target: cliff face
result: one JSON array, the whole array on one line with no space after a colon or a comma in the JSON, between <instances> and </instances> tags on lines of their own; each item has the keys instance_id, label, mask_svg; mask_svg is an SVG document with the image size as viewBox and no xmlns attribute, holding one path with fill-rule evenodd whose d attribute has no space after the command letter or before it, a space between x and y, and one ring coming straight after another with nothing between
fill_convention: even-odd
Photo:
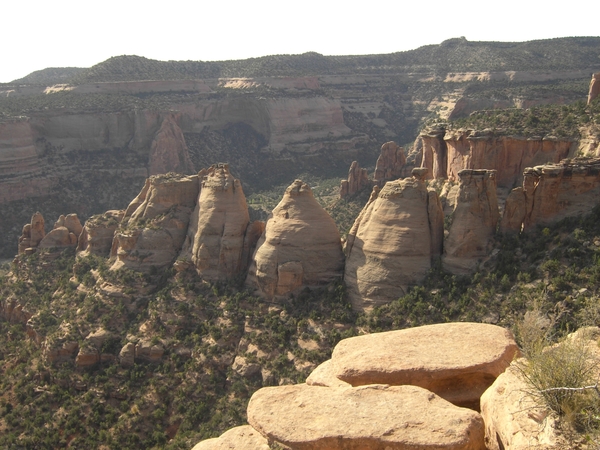
<instances>
[{"instance_id":1,"label":"cliff face","mask_svg":"<svg viewBox=\"0 0 600 450\"><path fill-rule=\"evenodd\" d=\"M522 138L510 136L495 136L491 133L468 130L460 130L443 133L440 129L420 134L423 141L423 158L422 167L428 167L435 179L447 177L449 181L458 181L458 173L464 169L483 169L496 170L497 176L497 186L502 187L512 187L517 183L521 182L524 169L531 166L552 162L557 163L571 154L575 151L576 145L574 141L566 139L542 138Z\"/></svg>"},{"instance_id":2,"label":"cliff face","mask_svg":"<svg viewBox=\"0 0 600 450\"><path fill-rule=\"evenodd\" d=\"M415 169L413 177L386 183L382 189L375 187L367 205L363 209L354 224L349 234L345 249L347 255L344 277L354 309L360 310L367 309L392 301L405 293L410 285L416 285L430 268L432 258L441 252L443 225L441 206L435 192L428 192L423 179L426 175L423 169Z\"/></svg>"}]
</instances>

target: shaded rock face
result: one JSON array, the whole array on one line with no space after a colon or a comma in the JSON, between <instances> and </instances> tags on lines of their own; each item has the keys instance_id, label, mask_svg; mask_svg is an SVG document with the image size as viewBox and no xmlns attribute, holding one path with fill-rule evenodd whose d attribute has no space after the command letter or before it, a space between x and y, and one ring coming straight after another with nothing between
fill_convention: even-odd
<instances>
[{"instance_id":1,"label":"shaded rock face","mask_svg":"<svg viewBox=\"0 0 600 450\"><path fill-rule=\"evenodd\" d=\"M258 238L258 234L262 229L249 228L250 221L246 201L240 181L231 175L227 164L218 164L200 172L200 190L198 199L187 234L186 240L179 259L188 260L194 264L198 273L206 279L219 280L238 276L247 269L249 256Z\"/></svg>"},{"instance_id":2,"label":"shaded rock face","mask_svg":"<svg viewBox=\"0 0 600 450\"><path fill-rule=\"evenodd\" d=\"M523 172L526 167L547 163L557 163L574 152L576 147L576 142L567 139L541 138L521 138L509 136L496 136L486 131L460 130L446 132L442 129L427 130L419 136L423 141L423 153L422 166L429 169L432 178L459 181L458 173L464 169L488 169L497 171L497 186L511 188L522 180Z\"/></svg>"},{"instance_id":3,"label":"shaded rock face","mask_svg":"<svg viewBox=\"0 0 600 450\"><path fill-rule=\"evenodd\" d=\"M229 450L236 449L259 450L269 450L270 448L267 440L259 433L249 425L236 427L231 429L222 434L219 438L215 438L202 441L194 446L191 450Z\"/></svg>"},{"instance_id":4,"label":"shaded rock face","mask_svg":"<svg viewBox=\"0 0 600 450\"><path fill-rule=\"evenodd\" d=\"M174 114L166 116L163 120L160 128L157 132L151 146L149 160L149 175L164 174L171 172L186 174L193 174L195 172L182 131L177 122L181 120L180 115Z\"/></svg>"},{"instance_id":5,"label":"shaded rock face","mask_svg":"<svg viewBox=\"0 0 600 450\"><path fill-rule=\"evenodd\" d=\"M347 180L342 180L340 187L340 198L344 198L353 195L370 185L367 170L360 167L357 161L353 161L350 167Z\"/></svg>"},{"instance_id":6,"label":"shaded rock face","mask_svg":"<svg viewBox=\"0 0 600 450\"><path fill-rule=\"evenodd\" d=\"M519 350L509 330L493 325L474 323L446 323L360 336L341 340L334 349L331 361L331 373L338 379L356 386L380 383L394 385L414 385L430 390L453 404L478 409L480 396L509 365Z\"/></svg>"},{"instance_id":7,"label":"shaded rock face","mask_svg":"<svg viewBox=\"0 0 600 450\"><path fill-rule=\"evenodd\" d=\"M589 92L588 97L587 104L589 104L594 100L595 100L600 92L600 72L596 73L594 73L590 82Z\"/></svg>"},{"instance_id":8,"label":"shaded rock face","mask_svg":"<svg viewBox=\"0 0 600 450\"><path fill-rule=\"evenodd\" d=\"M45 236L45 223L42 213L36 212L32 217L31 222L23 227L22 234L18 241L18 254L26 253L26 249L36 249L40 242Z\"/></svg>"},{"instance_id":9,"label":"shaded rock face","mask_svg":"<svg viewBox=\"0 0 600 450\"><path fill-rule=\"evenodd\" d=\"M501 225L501 232L518 232L522 229L528 229L538 224L544 225L557 221L568 216L573 216L589 212L590 206L597 203L600 192L600 159L563 160L560 164L537 166L533 168L527 168L524 172L523 186L516 188L509 194Z\"/></svg>"},{"instance_id":10,"label":"shaded rock face","mask_svg":"<svg viewBox=\"0 0 600 450\"><path fill-rule=\"evenodd\" d=\"M55 224L53 229L41 240L38 246L40 248L59 248L76 247L78 239L81 233L83 228L76 214L70 214L66 216L61 215Z\"/></svg>"},{"instance_id":11,"label":"shaded rock face","mask_svg":"<svg viewBox=\"0 0 600 450\"><path fill-rule=\"evenodd\" d=\"M248 423L268 439L294 449L353 449L376 450L413 448L424 449L461 449L478 450L483 448L484 426L480 415L473 411L455 406L427 390L414 386L394 386L378 385L330 388L302 385L271 387L263 388L254 393L248 405Z\"/></svg>"},{"instance_id":12,"label":"shaded rock face","mask_svg":"<svg viewBox=\"0 0 600 450\"><path fill-rule=\"evenodd\" d=\"M398 179L402 174L402 170L406 164L406 156L402 147L397 146L395 142L391 141L382 145L380 155L378 158L374 174L374 183L381 187L386 183L384 182Z\"/></svg>"},{"instance_id":13,"label":"shaded rock face","mask_svg":"<svg viewBox=\"0 0 600 450\"><path fill-rule=\"evenodd\" d=\"M499 215L496 188L496 172L492 170L465 170L459 171L460 182L456 205L453 214L453 219L448 236L444 243L444 251L442 262L445 269L455 274L464 274L473 270L481 260L490 254L493 237L496 231Z\"/></svg>"},{"instance_id":14,"label":"shaded rock face","mask_svg":"<svg viewBox=\"0 0 600 450\"><path fill-rule=\"evenodd\" d=\"M328 283L342 276L344 257L342 251L339 232L333 220L315 199L309 186L299 180L295 180L286 190L281 201L273 211L266 224L265 231L257 244L248 275L247 284L258 288L261 293L268 297L287 294L302 286L314 286Z\"/></svg>"},{"instance_id":15,"label":"shaded rock face","mask_svg":"<svg viewBox=\"0 0 600 450\"><path fill-rule=\"evenodd\" d=\"M92 254L104 257L109 256L115 232L124 215L124 210L110 210L103 214L90 217L85 223L79 238L77 248L77 256L82 257Z\"/></svg>"},{"instance_id":16,"label":"shaded rock face","mask_svg":"<svg viewBox=\"0 0 600 450\"><path fill-rule=\"evenodd\" d=\"M168 174L150 177L140 193L130 204L126 210L120 226L116 232L111 251L111 258L115 261L111 268L113 270L124 267L145 272L153 267L159 268L172 264L180 251L186 235L191 214L197 199L199 187L198 176L186 176L175 174Z\"/></svg>"},{"instance_id":17,"label":"shaded rock face","mask_svg":"<svg viewBox=\"0 0 600 450\"><path fill-rule=\"evenodd\" d=\"M413 177L386 183L382 189L374 188L371 198L359 215L349 233L345 249L346 255L346 263L344 277L353 306L357 310L368 309L391 301L404 294L409 286L418 284L431 266L432 257L439 256L441 251L443 228L443 215L440 202L435 192L428 192L423 179L427 175L425 170L415 169Z\"/></svg>"}]
</instances>

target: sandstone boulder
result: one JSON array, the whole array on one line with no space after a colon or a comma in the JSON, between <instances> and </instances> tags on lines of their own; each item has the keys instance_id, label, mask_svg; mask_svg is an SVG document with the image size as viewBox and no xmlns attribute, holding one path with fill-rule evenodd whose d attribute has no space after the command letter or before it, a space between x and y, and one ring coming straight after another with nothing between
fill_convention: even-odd
<instances>
[{"instance_id":1,"label":"sandstone boulder","mask_svg":"<svg viewBox=\"0 0 600 450\"><path fill-rule=\"evenodd\" d=\"M90 217L86 222L78 239L77 254L80 258L91 254L105 257L109 256L115 232L124 215L124 210L111 210L101 214Z\"/></svg>"},{"instance_id":2,"label":"sandstone boulder","mask_svg":"<svg viewBox=\"0 0 600 450\"><path fill-rule=\"evenodd\" d=\"M195 445L191 450L269 450L268 441L254 429L248 425L233 428L222 434L219 438L215 438L202 441Z\"/></svg>"},{"instance_id":3,"label":"sandstone boulder","mask_svg":"<svg viewBox=\"0 0 600 450\"><path fill-rule=\"evenodd\" d=\"M72 233L78 237L81 233L83 228L77 214L68 214L67 216L61 215L57 221L54 225L54 229L61 227L65 227Z\"/></svg>"},{"instance_id":4,"label":"sandstone boulder","mask_svg":"<svg viewBox=\"0 0 600 450\"><path fill-rule=\"evenodd\" d=\"M439 255L441 248L441 238L443 234L443 215L440 202L435 192L428 192L424 182L425 170L415 169L413 177L386 183L382 189L375 188L370 199L359 215L349 233L345 249L346 255L346 263L344 277L353 306L357 310L368 309L391 301L403 295L409 287L421 281L431 266L432 257Z\"/></svg>"},{"instance_id":5,"label":"sandstone boulder","mask_svg":"<svg viewBox=\"0 0 600 450\"><path fill-rule=\"evenodd\" d=\"M39 243L38 248L57 248L76 247L78 237L74 233L70 232L65 226L60 226L50 231Z\"/></svg>"},{"instance_id":6,"label":"sandstone boulder","mask_svg":"<svg viewBox=\"0 0 600 450\"><path fill-rule=\"evenodd\" d=\"M162 123L153 140L150 150L149 175L164 174L171 172L183 174L191 174L195 173L183 133L177 122L181 119L181 114L169 114L163 119Z\"/></svg>"},{"instance_id":7,"label":"sandstone boulder","mask_svg":"<svg viewBox=\"0 0 600 450\"><path fill-rule=\"evenodd\" d=\"M492 170L465 170L459 172L460 181L458 195L448 236L444 243L444 254L442 258L442 262L445 269L455 274L464 274L474 270L481 260L489 255L491 251L492 241L495 234L499 216L496 188L496 172Z\"/></svg>"},{"instance_id":8,"label":"sandstone boulder","mask_svg":"<svg viewBox=\"0 0 600 450\"><path fill-rule=\"evenodd\" d=\"M419 136L422 143L422 155L421 168L428 168L428 178L439 179L443 179L447 178L447 164L448 166L447 155L448 151L446 143L443 138L445 133L445 129L438 127L432 127L423 131Z\"/></svg>"},{"instance_id":9,"label":"sandstone boulder","mask_svg":"<svg viewBox=\"0 0 600 450\"><path fill-rule=\"evenodd\" d=\"M315 368L306 379L306 384L311 386L334 387L347 387L351 386L350 384L337 378L333 372L334 369L331 360L327 360Z\"/></svg>"},{"instance_id":10,"label":"sandstone boulder","mask_svg":"<svg viewBox=\"0 0 600 450\"><path fill-rule=\"evenodd\" d=\"M100 362L100 354L98 350L95 346L91 345L85 345L80 348L78 353L75 359L75 366L79 368L91 367Z\"/></svg>"},{"instance_id":11,"label":"sandstone boulder","mask_svg":"<svg viewBox=\"0 0 600 450\"><path fill-rule=\"evenodd\" d=\"M247 281L250 286L257 287L263 295L270 297L287 294L300 286L313 286L325 284L341 277L344 263L339 231L334 221L315 199L309 186L299 180L295 180L286 190L282 200L273 211L266 225L265 230L258 243L252 261Z\"/></svg>"},{"instance_id":12,"label":"sandstone boulder","mask_svg":"<svg viewBox=\"0 0 600 450\"><path fill-rule=\"evenodd\" d=\"M135 343L130 342L125 344L121 350L119 354L119 359L121 366L126 367L131 367L134 365L135 357Z\"/></svg>"},{"instance_id":13,"label":"sandstone boulder","mask_svg":"<svg viewBox=\"0 0 600 450\"><path fill-rule=\"evenodd\" d=\"M159 363L162 359L164 353L164 349L162 345L158 344L154 344L149 340L142 340L135 345L135 359L138 360L151 363Z\"/></svg>"},{"instance_id":14,"label":"sandstone boulder","mask_svg":"<svg viewBox=\"0 0 600 450\"><path fill-rule=\"evenodd\" d=\"M385 184L385 182L401 178L403 169L406 164L406 157L403 148L398 146L395 142L391 141L382 145L380 155L377 159L373 182L381 187Z\"/></svg>"},{"instance_id":15,"label":"sandstone boulder","mask_svg":"<svg viewBox=\"0 0 600 450\"><path fill-rule=\"evenodd\" d=\"M342 180L340 187L340 198L344 198L355 194L361 191L370 185L367 170L360 167L357 161L353 161L350 167L347 180Z\"/></svg>"},{"instance_id":16,"label":"sandstone boulder","mask_svg":"<svg viewBox=\"0 0 600 450\"><path fill-rule=\"evenodd\" d=\"M455 406L427 390L414 386L398 386L372 385L353 388L331 388L303 385L297 385L262 388L253 394L248 406L248 421L251 426L269 439L296 450L309 449L358 449L365 450L406 449L460 449L479 450L484 448L484 426L480 415L473 411Z\"/></svg>"},{"instance_id":17,"label":"sandstone boulder","mask_svg":"<svg viewBox=\"0 0 600 450\"><path fill-rule=\"evenodd\" d=\"M32 217L31 222L23 227L22 234L18 242L18 254L23 254L29 248L37 248L40 242L45 236L45 222L41 212L36 212Z\"/></svg>"},{"instance_id":18,"label":"sandstone boulder","mask_svg":"<svg viewBox=\"0 0 600 450\"><path fill-rule=\"evenodd\" d=\"M480 396L509 365L519 350L509 330L493 325L474 323L445 323L395 331L358 336L340 341L334 349L331 361L334 376L355 386L379 383L394 385L413 385L422 387L457 405L478 409Z\"/></svg>"}]
</instances>

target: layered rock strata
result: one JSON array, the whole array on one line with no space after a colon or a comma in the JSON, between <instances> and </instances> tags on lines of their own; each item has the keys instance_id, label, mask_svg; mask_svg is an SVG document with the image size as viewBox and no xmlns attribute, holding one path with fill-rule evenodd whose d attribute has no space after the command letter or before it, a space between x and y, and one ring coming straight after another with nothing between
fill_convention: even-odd
<instances>
[{"instance_id":1,"label":"layered rock strata","mask_svg":"<svg viewBox=\"0 0 600 450\"><path fill-rule=\"evenodd\" d=\"M111 251L111 258L115 261L111 268L115 270L124 267L147 272L153 267L159 268L172 264L179 253L185 239L191 214L197 199L199 188L198 175L186 176L174 174L151 176L140 193L130 204L126 210L120 226L116 232Z\"/></svg>"},{"instance_id":2,"label":"layered rock strata","mask_svg":"<svg viewBox=\"0 0 600 450\"><path fill-rule=\"evenodd\" d=\"M360 167L357 161L353 161L350 167L347 180L342 180L340 186L340 198L344 198L355 194L361 191L370 185L370 182L368 178L368 174L366 169Z\"/></svg>"},{"instance_id":3,"label":"layered rock strata","mask_svg":"<svg viewBox=\"0 0 600 450\"><path fill-rule=\"evenodd\" d=\"M309 186L299 180L295 180L286 190L281 201L273 211L266 224L265 230L259 241L250 266L247 283L258 288L260 292L268 297L285 295L302 286L314 286L326 284L342 276L344 261L339 232L334 221L315 199Z\"/></svg>"},{"instance_id":4,"label":"layered rock strata","mask_svg":"<svg viewBox=\"0 0 600 450\"><path fill-rule=\"evenodd\" d=\"M246 201L240 181L230 174L228 164L218 164L200 172L200 192L188 231L185 243L179 257L180 260L190 260L194 265L198 273L206 279L217 280L235 277L245 272L248 266L250 255L262 230L260 223L251 227Z\"/></svg>"},{"instance_id":5,"label":"layered rock strata","mask_svg":"<svg viewBox=\"0 0 600 450\"><path fill-rule=\"evenodd\" d=\"M496 170L469 170L465 169L459 172L460 183L452 221L447 238L444 242L444 253L442 257L442 262L445 269L455 274L464 274L472 271L483 258L489 256L499 217L496 189Z\"/></svg>"},{"instance_id":6,"label":"layered rock strata","mask_svg":"<svg viewBox=\"0 0 600 450\"><path fill-rule=\"evenodd\" d=\"M395 142L391 141L382 145L380 155L377 160L373 179L374 183L381 187L385 184L386 181L391 181L397 179L402 176L404 166L406 165L406 157L403 148L398 146Z\"/></svg>"},{"instance_id":7,"label":"layered rock strata","mask_svg":"<svg viewBox=\"0 0 600 450\"><path fill-rule=\"evenodd\" d=\"M387 182L381 190L375 187L368 202L359 215L349 233L345 249L346 255L346 263L344 277L353 307L358 310L369 309L396 299L405 293L409 286L416 285L425 275L431 266L432 258L440 255L442 248L443 225L441 205L435 192L428 192L424 182L427 170L415 169L411 178Z\"/></svg>"},{"instance_id":8,"label":"layered rock strata","mask_svg":"<svg viewBox=\"0 0 600 450\"><path fill-rule=\"evenodd\" d=\"M516 232L533 227L539 224L543 225L552 223L568 216L573 216L588 213L591 205L597 204L600 193L600 159L577 159L564 161L559 164L545 165L525 169L524 173L523 186L513 189L507 198L506 205L500 227L501 232Z\"/></svg>"},{"instance_id":9,"label":"layered rock strata","mask_svg":"<svg viewBox=\"0 0 600 450\"><path fill-rule=\"evenodd\" d=\"M455 406L427 390L414 386L399 386L373 385L358 387L325 388L302 384L298 385L262 388L253 394L248 406L248 423L270 440L296 450L307 449L351 449L374 450L415 448L422 449L453 449L476 450L483 449L484 425L480 415L473 411Z\"/></svg>"},{"instance_id":10,"label":"layered rock strata","mask_svg":"<svg viewBox=\"0 0 600 450\"><path fill-rule=\"evenodd\" d=\"M90 217L85 223L79 238L77 248L77 256L82 257L89 255L96 255L104 257L109 256L115 232L124 215L124 210L111 210L104 213Z\"/></svg>"}]
</instances>

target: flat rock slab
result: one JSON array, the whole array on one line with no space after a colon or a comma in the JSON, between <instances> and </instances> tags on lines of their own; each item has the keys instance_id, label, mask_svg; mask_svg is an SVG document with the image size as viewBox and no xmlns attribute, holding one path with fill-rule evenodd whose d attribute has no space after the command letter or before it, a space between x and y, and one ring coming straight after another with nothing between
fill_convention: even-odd
<instances>
[{"instance_id":1,"label":"flat rock slab","mask_svg":"<svg viewBox=\"0 0 600 450\"><path fill-rule=\"evenodd\" d=\"M295 450L388 450L401 449L422 450L431 449L474 450L484 449L484 425L481 416L472 410L455 406L427 390L414 386L397 386L375 385L356 387L341 387L333 388L302 385L295 385L263 388L253 394L248 407L248 423L269 439Z\"/></svg>"},{"instance_id":2,"label":"flat rock slab","mask_svg":"<svg viewBox=\"0 0 600 450\"><path fill-rule=\"evenodd\" d=\"M339 379L333 374L331 360L327 360L322 363L313 370L306 380L306 384L311 386L334 387L350 387L351 385Z\"/></svg>"},{"instance_id":3,"label":"flat rock slab","mask_svg":"<svg viewBox=\"0 0 600 450\"><path fill-rule=\"evenodd\" d=\"M234 427L222 434L219 438L215 438L202 441L195 445L191 450L231 450L235 449L256 450L269 450L269 446L267 440L249 425Z\"/></svg>"},{"instance_id":4,"label":"flat rock slab","mask_svg":"<svg viewBox=\"0 0 600 450\"><path fill-rule=\"evenodd\" d=\"M332 353L332 371L335 377L354 386L371 384L410 385L420 386L433 392L456 405L479 409L479 397L510 364L518 350L512 335L507 329L493 325L474 323L446 323L354 337L340 341Z\"/></svg>"}]
</instances>

